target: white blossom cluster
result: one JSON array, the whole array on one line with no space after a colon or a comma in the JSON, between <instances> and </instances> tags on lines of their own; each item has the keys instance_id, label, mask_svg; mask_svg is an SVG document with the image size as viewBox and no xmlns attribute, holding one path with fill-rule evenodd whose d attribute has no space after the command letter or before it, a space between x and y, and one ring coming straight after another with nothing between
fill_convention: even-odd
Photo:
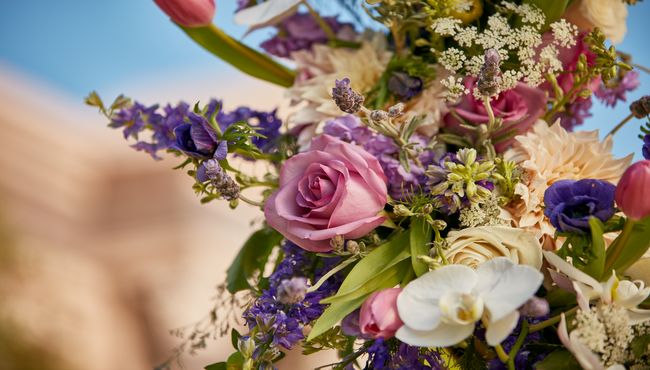
<instances>
[{"instance_id":1,"label":"white blossom cluster","mask_svg":"<svg viewBox=\"0 0 650 370\"><path fill-rule=\"evenodd\" d=\"M432 26L433 32L444 37L452 37L459 47L450 47L443 51L432 50L437 56L440 64L453 75L477 77L483 62L483 53L490 48L497 50L502 60L508 62L499 77L499 91L506 91L516 86L518 81L522 81L531 86L537 86L545 81L546 75L562 72L562 64L559 58L560 48L569 48L575 45L578 32L577 27L563 19L550 24L551 38L542 38L542 29L546 20L544 14L539 8L529 4L518 5L510 2L502 2L498 13L488 17L487 26L481 33L476 26L464 26L460 20L451 17L436 19ZM450 99L457 98L462 91L454 78L450 78L443 84L453 90L446 96ZM521 26L512 27L507 20L509 15L516 15L521 21Z\"/></svg>"},{"instance_id":2,"label":"white blossom cluster","mask_svg":"<svg viewBox=\"0 0 650 370\"><path fill-rule=\"evenodd\" d=\"M619 363L624 363L628 357L629 346L634 338L634 332L626 309L616 305L601 305L592 308L588 311L579 310L576 315L574 322L576 326L574 331L581 342L588 346L593 351L599 354L603 363L607 366Z\"/></svg>"}]
</instances>

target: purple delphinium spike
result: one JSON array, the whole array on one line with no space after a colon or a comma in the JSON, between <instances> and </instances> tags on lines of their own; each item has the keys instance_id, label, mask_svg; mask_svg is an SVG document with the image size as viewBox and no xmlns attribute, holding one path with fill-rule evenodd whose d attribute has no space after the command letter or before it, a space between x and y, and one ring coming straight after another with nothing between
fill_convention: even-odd
<instances>
[{"instance_id":1,"label":"purple delphinium spike","mask_svg":"<svg viewBox=\"0 0 650 370\"><path fill-rule=\"evenodd\" d=\"M615 107L618 101L626 102L626 93L635 90L640 85L639 74L637 71L628 71L621 79L616 86L610 88L603 85L600 86L595 92L596 97L603 102L606 106Z\"/></svg>"},{"instance_id":2,"label":"purple delphinium spike","mask_svg":"<svg viewBox=\"0 0 650 370\"><path fill-rule=\"evenodd\" d=\"M650 160L650 134L646 134L643 139L643 143L642 152L643 156L646 160Z\"/></svg>"}]
</instances>

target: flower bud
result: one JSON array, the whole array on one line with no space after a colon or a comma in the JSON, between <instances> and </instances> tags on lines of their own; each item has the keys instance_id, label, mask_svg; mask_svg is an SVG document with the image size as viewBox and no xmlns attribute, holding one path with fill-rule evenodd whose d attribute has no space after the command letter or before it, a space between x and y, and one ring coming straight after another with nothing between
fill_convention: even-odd
<instances>
[{"instance_id":1,"label":"flower bud","mask_svg":"<svg viewBox=\"0 0 650 370\"><path fill-rule=\"evenodd\" d=\"M174 22L186 27L201 27L209 25L214 17L215 11L215 4L214 0L153 0Z\"/></svg>"},{"instance_id":2,"label":"flower bud","mask_svg":"<svg viewBox=\"0 0 650 370\"><path fill-rule=\"evenodd\" d=\"M294 278L282 280L277 289L277 297L279 302L285 304L294 304L299 302L303 300L306 294L308 286L308 282L306 278L302 277L292 277Z\"/></svg>"},{"instance_id":3,"label":"flower bud","mask_svg":"<svg viewBox=\"0 0 650 370\"><path fill-rule=\"evenodd\" d=\"M342 252L345 245L345 239L343 235L335 235L334 237L330 239L330 245L333 250L337 252Z\"/></svg>"},{"instance_id":4,"label":"flower bud","mask_svg":"<svg viewBox=\"0 0 650 370\"><path fill-rule=\"evenodd\" d=\"M350 86L350 78L344 78L341 80L335 80L335 86L332 90L332 97L338 107L344 112L354 114L360 110L364 101L364 97L353 90Z\"/></svg>"},{"instance_id":5,"label":"flower bud","mask_svg":"<svg viewBox=\"0 0 650 370\"><path fill-rule=\"evenodd\" d=\"M645 118L646 116L650 115L650 95L646 95L631 103L630 110L634 116L639 119Z\"/></svg>"},{"instance_id":6,"label":"flower bud","mask_svg":"<svg viewBox=\"0 0 650 370\"><path fill-rule=\"evenodd\" d=\"M393 209L393 213L398 216L402 217L406 217L414 215L412 211L409 208L402 204L396 204Z\"/></svg>"},{"instance_id":7,"label":"flower bud","mask_svg":"<svg viewBox=\"0 0 650 370\"><path fill-rule=\"evenodd\" d=\"M520 314L530 317L536 318L543 317L549 314L550 310L549 304L547 300L539 297L533 296L522 306L519 309Z\"/></svg>"},{"instance_id":8,"label":"flower bud","mask_svg":"<svg viewBox=\"0 0 650 370\"><path fill-rule=\"evenodd\" d=\"M349 240L348 242L347 240L346 247L347 251L352 254L357 254L360 252L361 248L360 244L353 240Z\"/></svg>"},{"instance_id":9,"label":"flower bud","mask_svg":"<svg viewBox=\"0 0 650 370\"><path fill-rule=\"evenodd\" d=\"M397 298L403 289L399 288L389 288L373 293L361 306L359 322L361 333L372 338L380 338L388 339L393 337L395 333L403 324L398 314L397 307Z\"/></svg>"},{"instance_id":10,"label":"flower bud","mask_svg":"<svg viewBox=\"0 0 650 370\"><path fill-rule=\"evenodd\" d=\"M650 215L650 197L647 196L647 191L650 187L650 160L642 160L632 165L625 171L616 188L615 199L618 206L629 218L637 220L641 219Z\"/></svg>"}]
</instances>

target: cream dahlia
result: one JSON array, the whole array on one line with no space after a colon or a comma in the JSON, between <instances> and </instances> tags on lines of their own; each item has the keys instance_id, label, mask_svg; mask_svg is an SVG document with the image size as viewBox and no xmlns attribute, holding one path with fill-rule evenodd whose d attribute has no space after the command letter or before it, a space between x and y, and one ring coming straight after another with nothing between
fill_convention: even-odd
<instances>
[{"instance_id":1,"label":"cream dahlia","mask_svg":"<svg viewBox=\"0 0 650 370\"><path fill-rule=\"evenodd\" d=\"M568 132L557 122L551 126L540 120L535 125L532 131L516 137L516 145L505 154L505 158L517 162L524 171L522 183L518 184L516 192L522 199L509 209L514 225L527 229L540 238L554 234L555 230L543 213L544 193L551 184L562 179L571 179L575 180L588 178L604 180L616 184L632 159L632 155L616 160L611 153L612 138L608 137L601 142L596 131Z\"/></svg>"}]
</instances>

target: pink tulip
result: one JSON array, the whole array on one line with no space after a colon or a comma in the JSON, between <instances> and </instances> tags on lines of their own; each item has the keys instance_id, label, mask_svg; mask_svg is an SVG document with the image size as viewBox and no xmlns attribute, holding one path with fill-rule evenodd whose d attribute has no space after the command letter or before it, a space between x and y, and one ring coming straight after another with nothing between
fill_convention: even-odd
<instances>
[{"instance_id":1,"label":"pink tulip","mask_svg":"<svg viewBox=\"0 0 650 370\"><path fill-rule=\"evenodd\" d=\"M211 23L215 13L215 4L214 0L153 0L174 22L186 27L200 27L209 25Z\"/></svg>"},{"instance_id":2,"label":"pink tulip","mask_svg":"<svg viewBox=\"0 0 650 370\"><path fill-rule=\"evenodd\" d=\"M399 317L397 307L397 298L403 289L399 288L392 288L379 291L372 294L361 306L359 324L361 332L364 335L375 339L381 337L385 339L392 338L397 330L404 324Z\"/></svg>"},{"instance_id":3,"label":"pink tulip","mask_svg":"<svg viewBox=\"0 0 650 370\"><path fill-rule=\"evenodd\" d=\"M626 215L632 219L637 220L650 216L650 160L642 160L630 166L623 175L616 188L615 199L618 206Z\"/></svg>"}]
</instances>

